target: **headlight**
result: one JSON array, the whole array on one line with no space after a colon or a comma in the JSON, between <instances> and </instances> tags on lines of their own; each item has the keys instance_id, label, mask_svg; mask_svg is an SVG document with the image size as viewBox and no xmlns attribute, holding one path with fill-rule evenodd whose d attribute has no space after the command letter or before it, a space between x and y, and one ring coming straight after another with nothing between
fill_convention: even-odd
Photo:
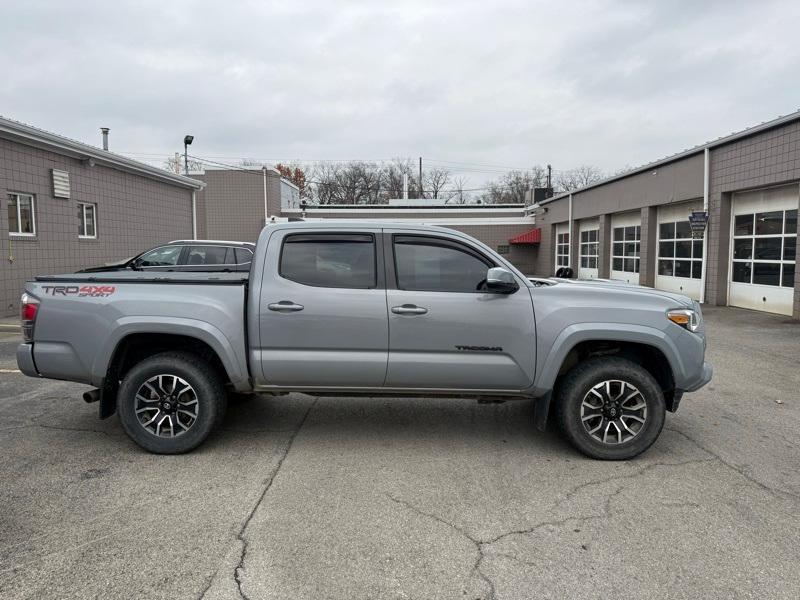
<instances>
[{"instance_id":1,"label":"headlight","mask_svg":"<svg viewBox=\"0 0 800 600\"><path fill-rule=\"evenodd\" d=\"M696 311L688 309L675 309L667 312L667 318L674 323L692 332L696 332L700 326L700 320Z\"/></svg>"}]
</instances>

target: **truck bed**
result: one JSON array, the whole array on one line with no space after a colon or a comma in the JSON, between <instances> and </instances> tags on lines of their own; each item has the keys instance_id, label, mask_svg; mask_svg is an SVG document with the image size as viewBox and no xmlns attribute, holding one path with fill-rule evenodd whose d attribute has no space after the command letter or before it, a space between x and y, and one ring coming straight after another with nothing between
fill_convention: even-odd
<instances>
[{"instance_id":1,"label":"truck bed","mask_svg":"<svg viewBox=\"0 0 800 600\"><path fill-rule=\"evenodd\" d=\"M181 335L200 340L222 356L234 387L244 390L249 384L246 348L245 306L248 273L133 272L85 273L41 276L26 284L25 290L40 300L41 304L33 335L33 342L20 347L18 358L28 374L101 386L109 365L121 340L133 335Z\"/></svg>"}]
</instances>

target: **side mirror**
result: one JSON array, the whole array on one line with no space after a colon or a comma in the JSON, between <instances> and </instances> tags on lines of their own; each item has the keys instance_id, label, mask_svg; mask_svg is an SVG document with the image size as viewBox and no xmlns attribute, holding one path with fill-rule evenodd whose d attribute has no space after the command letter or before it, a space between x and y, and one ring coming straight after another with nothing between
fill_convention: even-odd
<instances>
[{"instance_id":1,"label":"side mirror","mask_svg":"<svg viewBox=\"0 0 800 600\"><path fill-rule=\"evenodd\" d=\"M508 294L516 292L519 288L513 274L504 268L500 267L495 267L488 270L486 280L486 285L488 290L498 293Z\"/></svg>"}]
</instances>

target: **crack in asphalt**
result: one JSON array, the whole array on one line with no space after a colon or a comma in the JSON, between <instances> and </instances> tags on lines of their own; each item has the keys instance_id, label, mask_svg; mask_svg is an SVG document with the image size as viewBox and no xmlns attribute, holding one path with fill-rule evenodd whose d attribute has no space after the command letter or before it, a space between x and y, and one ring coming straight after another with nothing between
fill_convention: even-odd
<instances>
[{"instance_id":1,"label":"crack in asphalt","mask_svg":"<svg viewBox=\"0 0 800 600\"><path fill-rule=\"evenodd\" d=\"M544 527L559 527L571 522L582 524L590 521L609 518L615 514L611 509L612 502L628 487L621 483L614 490L607 493L600 513L583 516L571 516L538 522L524 529L511 530L490 538L484 539L477 537L462 527L441 517L434 513L423 510L408 501L386 494L390 500L420 515L434 520L454 530L474 545L477 556L470 573L475 575L485 582L488 590L485 600L496 600L497 594L494 582L481 568L481 564L487 557L487 551L490 546L509 537L519 535L528 535ZM700 463L717 462L714 458L668 463L652 463L632 474L616 475L580 484L568 492L565 499L555 504L554 509L558 509L570 499L586 488L605 484L616 481L620 482L637 478L656 468L681 466ZM511 554L503 553L491 553L491 556L502 556L524 564L531 564ZM700 505L694 502L664 504L667 506L684 506L699 507Z\"/></svg>"},{"instance_id":2,"label":"crack in asphalt","mask_svg":"<svg viewBox=\"0 0 800 600\"><path fill-rule=\"evenodd\" d=\"M237 534L236 539L241 542L242 547L239 560L233 571L233 577L236 584L239 595L243 600L249 600L248 596L243 592L241 575L244 570L244 564L246 560L248 549L248 543L245 537L245 532L257 510L263 501L270 489L291 449L296 438L300 431L303 427L311 411L317 403L316 398L306 410L299 424L290 437L275 467L269 477L265 482L265 485L259 497L246 518ZM210 587L211 583L210 581L202 592L199 598L203 597Z\"/></svg>"},{"instance_id":3,"label":"crack in asphalt","mask_svg":"<svg viewBox=\"0 0 800 600\"><path fill-rule=\"evenodd\" d=\"M667 430L680 435L711 456L720 463L734 471L756 486L777 498L794 502L800 501L800 494L795 492L777 488L769 485L755 478L747 472L742 467L729 462L720 455L704 446L687 434L677 429L664 427Z\"/></svg>"}]
</instances>

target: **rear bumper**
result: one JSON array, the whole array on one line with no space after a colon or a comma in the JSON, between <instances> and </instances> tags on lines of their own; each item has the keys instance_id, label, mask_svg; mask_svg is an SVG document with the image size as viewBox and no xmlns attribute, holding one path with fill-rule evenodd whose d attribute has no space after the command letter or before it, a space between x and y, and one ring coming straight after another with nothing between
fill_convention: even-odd
<instances>
[{"instance_id":1,"label":"rear bumper","mask_svg":"<svg viewBox=\"0 0 800 600\"><path fill-rule=\"evenodd\" d=\"M683 391L688 392L696 391L710 382L713 376L713 368L711 364L707 362L704 362L699 376L694 380L690 382L685 386Z\"/></svg>"},{"instance_id":2,"label":"rear bumper","mask_svg":"<svg viewBox=\"0 0 800 600\"><path fill-rule=\"evenodd\" d=\"M27 376L36 377L41 377L36 368L33 357L33 343L23 343L18 346L16 353L17 365L21 372Z\"/></svg>"}]
</instances>

